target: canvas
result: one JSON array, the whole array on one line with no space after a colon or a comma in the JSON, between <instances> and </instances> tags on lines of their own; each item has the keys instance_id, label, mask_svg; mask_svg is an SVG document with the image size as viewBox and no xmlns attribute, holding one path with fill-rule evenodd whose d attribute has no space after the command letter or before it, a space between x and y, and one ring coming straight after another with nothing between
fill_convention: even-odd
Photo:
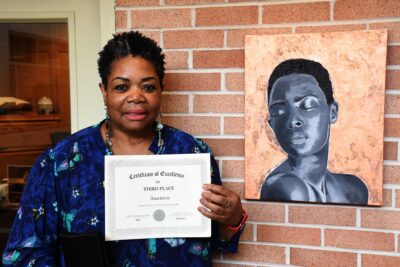
<instances>
[{"instance_id":1,"label":"canvas","mask_svg":"<svg viewBox=\"0 0 400 267\"><path fill-rule=\"evenodd\" d=\"M386 63L387 30L320 33L267 35L248 35L245 40L245 198L269 201L290 201L360 205L382 205L384 104Z\"/></svg>"}]
</instances>

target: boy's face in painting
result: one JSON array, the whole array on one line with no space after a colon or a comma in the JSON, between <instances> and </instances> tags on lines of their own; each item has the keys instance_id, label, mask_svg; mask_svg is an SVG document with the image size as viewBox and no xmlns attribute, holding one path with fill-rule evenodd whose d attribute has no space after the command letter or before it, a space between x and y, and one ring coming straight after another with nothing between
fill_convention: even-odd
<instances>
[{"instance_id":1,"label":"boy's face in painting","mask_svg":"<svg viewBox=\"0 0 400 267\"><path fill-rule=\"evenodd\" d=\"M269 123L281 147L288 155L297 156L308 156L318 152L329 143L330 124L335 122L337 118L337 103L327 104L326 98L322 90L313 76L306 74L291 74L280 78L273 84L271 91L268 105L269 111Z\"/></svg>"}]
</instances>

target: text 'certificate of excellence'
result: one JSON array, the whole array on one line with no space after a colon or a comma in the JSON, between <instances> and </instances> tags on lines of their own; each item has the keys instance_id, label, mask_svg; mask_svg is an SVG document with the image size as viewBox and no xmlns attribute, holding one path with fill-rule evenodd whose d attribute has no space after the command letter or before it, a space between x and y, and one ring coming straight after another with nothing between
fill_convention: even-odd
<instances>
[{"instance_id":1,"label":"text 'certificate of excellence'","mask_svg":"<svg viewBox=\"0 0 400 267\"><path fill-rule=\"evenodd\" d=\"M141 239L152 238L189 237L211 237L211 220L200 213L197 209L200 204L202 185L206 183L211 183L210 160L210 153L196 154L154 155L127 156L113 155L105 156L105 240Z\"/></svg>"}]
</instances>

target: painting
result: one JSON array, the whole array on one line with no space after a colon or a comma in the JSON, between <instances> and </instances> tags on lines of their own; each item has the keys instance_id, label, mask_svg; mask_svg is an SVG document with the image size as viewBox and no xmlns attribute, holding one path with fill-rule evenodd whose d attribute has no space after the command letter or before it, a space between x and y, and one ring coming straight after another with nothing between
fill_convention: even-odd
<instances>
[{"instance_id":1,"label":"painting","mask_svg":"<svg viewBox=\"0 0 400 267\"><path fill-rule=\"evenodd\" d=\"M361 31L270 35L249 35L245 37L245 198L266 201L325 203L348 205L382 205L384 106L387 42L387 30L366 30Z\"/></svg>"}]
</instances>

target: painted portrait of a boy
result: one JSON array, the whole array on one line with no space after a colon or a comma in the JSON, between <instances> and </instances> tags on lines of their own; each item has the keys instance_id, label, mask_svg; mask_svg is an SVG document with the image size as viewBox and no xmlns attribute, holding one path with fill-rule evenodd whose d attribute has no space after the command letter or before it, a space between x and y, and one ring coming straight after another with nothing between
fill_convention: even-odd
<instances>
[{"instance_id":1,"label":"painted portrait of a boy","mask_svg":"<svg viewBox=\"0 0 400 267\"><path fill-rule=\"evenodd\" d=\"M245 172L245 198L269 201L290 201L360 205L380 205L382 201L383 147L383 119L386 54L386 31L366 31L260 36L246 36L246 45Z\"/></svg>"}]
</instances>

